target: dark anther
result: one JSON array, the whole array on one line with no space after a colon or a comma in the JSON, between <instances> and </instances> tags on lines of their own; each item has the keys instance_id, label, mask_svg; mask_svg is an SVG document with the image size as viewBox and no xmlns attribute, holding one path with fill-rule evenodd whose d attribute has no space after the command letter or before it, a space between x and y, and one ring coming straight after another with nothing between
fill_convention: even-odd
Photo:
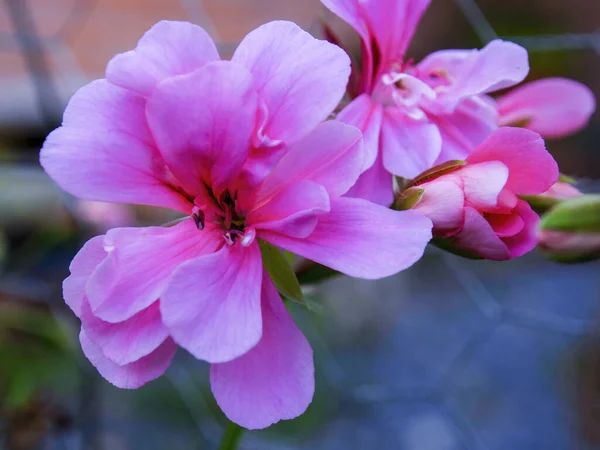
<instances>
[{"instance_id":1,"label":"dark anther","mask_svg":"<svg viewBox=\"0 0 600 450\"><path fill-rule=\"evenodd\" d=\"M205 215L203 211L199 210L192 215L197 227L200 231L204 229L205 223Z\"/></svg>"},{"instance_id":2,"label":"dark anther","mask_svg":"<svg viewBox=\"0 0 600 450\"><path fill-rule=\"evenodd\" d=\"M221 205L234 206L234 202L228 190L226 190L221 194L220 199L220 201Z\"/></svg>"}]
</instances>

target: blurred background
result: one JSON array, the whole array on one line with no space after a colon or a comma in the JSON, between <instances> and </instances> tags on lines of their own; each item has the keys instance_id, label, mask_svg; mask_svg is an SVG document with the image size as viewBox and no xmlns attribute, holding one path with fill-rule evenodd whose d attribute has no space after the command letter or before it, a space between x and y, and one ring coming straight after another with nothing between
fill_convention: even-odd
<instances>
[{"instance_id":1,"label":"blurred background","mask_svg":"<svg viewBox=\"0 0 600 450\"><path fill-rule=\"evenodd\" d=\"M371 449L450 450L600 449L600 263L561 267L534 254L506 263L468 261L431 249L417 265L398 276L374 283L340 278L310 289L311 310L294 308L294 316L314 347L318 387L314 402L304 416L262 432L245 433L240 449ZM189 20L206 28L216 41L223 57L229 57L243 35L264 22L277 19L292 20L315 35L321 34L320 19L334 20L315 0L1 0L0 5L0 448L9 450L48 449L216 449L225 423L209 391L207 366L180 351L165 376L136 391L117 390L102 379L82 355L77 340L78 322L62 301L61 282L68 274L69 262L85 240L113 226L159 224L168 221L169 212L77 201L58 190L40 168L37 155L47 133L59 124L64 106L75 89L100 76L112 55L130 49L150 26L161 19ZM585 82L600 98L600 2L596 0L432 0L409 53L417 59L436 49L478 47L498 36L518 42L530 51L531 79L561 75ZM573 137L547 143L565 173L577 177L585 192L600 192L600 117L598 112L587 129Z\"/></svg>"}]
</instances>

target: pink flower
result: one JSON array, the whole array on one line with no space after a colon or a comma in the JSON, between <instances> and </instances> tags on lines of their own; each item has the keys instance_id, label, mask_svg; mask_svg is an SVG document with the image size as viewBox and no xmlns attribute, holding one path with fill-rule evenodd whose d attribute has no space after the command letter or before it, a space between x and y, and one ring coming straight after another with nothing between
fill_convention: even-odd
<instances>
[{"instance_id":1,"label":"pink flower","mask_svg":"<svg viewBox=\"0 0 600 450\"><path fill-rule=\"evenodd\" d=\"M583 195L578 189L571 184L567 182L563 181L558 181L550 187L546 192L539 194L539 196L546 197L553 199L561 200L576 197Z\"/></svg>"},{"instance_id":2,"label":"pink flower","mask_svg":"<svg viewBox=\"0 0 600 450\"><path fill-rule=\"evenodd\" d=\"M588 87L576 81L560 78L548 78L525 84L514 89L497 100L497 105L500 125L522 126L537 132L545 138L557 138L572 134L584 127L588 122L596 107L594 95Z\"/></svg>"},{"instance_id":3,"label":"pink flower","mask_svg":"<svg viewBox=\"0 0 600 450\"><path fill-rule=\"evenodd\" d=\"M571 261L576 262L600 257L600 232L579 232L567 231L539 230L537 236L539 247L552 258L562 261L567 262Z\"/></svg>"},{"instance_id":4,"label":"pink flower","mask_svg":"<svg viewBox=\"0 0 600 450\"><path fill-rule=\"evenodd\" d=\"M242 41L231 61L219 61L214 45L203 29L186 23L160 22L141 39L136 50L119 55L109 63L106 80L98 80L78 91L67 108L62 126L48 137L41 154L42 166L62 188L81 198L162 206L183 212L188 217L173 228L117 228L89 241L74 259L63 288L66 302L82 320L81 342L84 352L104 377L119 387L136 388L164 373L178 345L211 364L211 386L218 403L230 419L247 428L263 428L280 420L299 416L311 401L314 389L312 349L289 315L263 265L258 238L353 276L371 279L392 275L417 261L431 236L431 221L415 211L398 213L360 199L342 198L364 169L363 139L358 129L335 121L323 122L343 95L349 72L349 60L340 48L315 39L290 22L272 22L253 31Z\"/></svg>"},{"instance_id":5,"label":"pink flower","mask_svg":"<svg viewBox=\"0 0 600 450\"><path fill-rule=\"evenodd\" d=\"M435 52L416 65L406 57L406 52L418 23L430 0L322 0L323 4L353 27L361 37L363 50L361 72L355 65L348 92L354 100L337 116L339 120L357 126L363 131L370 169L361 177L349 195L365 198L388 206L392 201L392 174L412 178L436 164L453 159L463 159L497 127L497 113L494 101L485 94L515 85L524 79L529 69L527 51L516 44L499 40L491 41L483 50L450 50Z\"/></svg>"},{"instance_id":6,"label":"pink flower","mask_svg":"<svg viewBox=\"0 0 600 450\"><path fill-rule=\"evenodd\" d=\"M524 200L519 199L518 195L533 195L542 193L555 183L558 177L557 164L545 148L543 140L537 133L523 129L505 127L497 130L468 156L464 164L452 163L434 169L420 177L404 192L404 197L417 199L414 208L431 218L434 224L434 237L440 245L461 254L494 260L505 260L523 255L536 246L536 230L539 218Z\"/></svg>"}]
</instances>

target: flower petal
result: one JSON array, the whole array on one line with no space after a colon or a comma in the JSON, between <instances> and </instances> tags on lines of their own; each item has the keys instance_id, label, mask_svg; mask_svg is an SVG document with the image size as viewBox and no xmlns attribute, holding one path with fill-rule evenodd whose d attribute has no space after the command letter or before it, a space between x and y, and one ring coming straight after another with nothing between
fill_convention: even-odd
<instances>
[{"instance_id":1,"label":"flower petal","mask_svg":"<svg viewBox=\"0 0 600 450\"><path fill-rule=\"evenodd\" d=\"M519 195L533 195L545 192L557 181L559 175L557 163L546 149L543 140L540 135L532 131L518 128L502 127L491 135L468 156L467 163L472 164L488 161L500 161L509 168L509 175L506 188Z\"/></svg>"},{"instance_id":2,"label":"flower petal","mask_svg":"<svg viewBox=\"0 0 600 450\"><path fill-rule=\"evenodd\" d=\"M383 157L383 164L386 169L393 174L408 178L413 178L433 166L440 153L442 144L441 136L437 126L427 121L415 120L405 116L400 110L389 108L385 110L381 131L381 140L380 144Z\"/></svg>"},{"instance_id":3,"label":"flower petal","mask_svg":"<svg viewBox=\"0 0 600 450\"><path fill-rule=\"evenodd\" d=\"M503 238L503 240L508 247L512 258L515 258L523 255L529 252L535 248L537 244L536 234L540 220L539 216L532 210L528 203L523 200L519 200L514 212L519 214L524 223L522 230L517 234L513 236Z\"/></svg>"},{"instance_id":4,"label":"flower petal","mask_svg":"<svg viewBox=\"0 0 600 450\"><path fill-rule=\"evenodd\" d=\"M210 377L212 390L220 407L230 420L248 429L260 429L282 420L292 419L302 414L311 402L314 394L314 367L312 350L306 339L294 323L266 272L263 276L262 301L263 331L261 341L244 355L230 362L212 365Z\"/></svg>"},{"instance_id":5,"label":"flower petal","mask_svg":"<svg viewBox=\"0 0 600 450\"><path fill-rule=\"evenodd\" d=\"M336 197L345 193L355 182L364 167L364 156L362 135L357 128L335 121L329 121L319 125L307 136L295 145L285 154L259 189L256 200L258 205L262 205L292 184L301 180L308 180L323 185L331 197Z\"/></svg>"},{"instance_id":6,"label":"flower petal","mask_svg":"<svg viewBox=\"0 0 600 450\"><path fill-rule=\"evenodd\" d=\"M90 340L101 349L105 356L113 362L121 366L137 361L157 349L168 337L168 332L161 319L158 301L125 321L117 323L109 323L101 320L94 315L88 303L84 302L82 310L82 329Z\"/></svg>"},{"instance_id":7,"label":"flower petal","mask_svg":"<svg viewBox=\"0 0 600 450\"><path fill-rule=\"evenodd\" d=\"M451 233L461 228L463 223L463 219L464 197L462 189L451 179L446 180L442 178L431 182L420 185L417 187L425 190L421 198L414 208L432 220L434 228L434 232L437 234Z\"/></svg>"},{"instance_id":8,"label":"flower petal","mask_svg":"<svg viewBox=\"0 0 600 450\"><path fill-rule=\"evenodd\" d=\"M75 196L89 200L141 204L171 208L189 212L190 203L174 189L175 181L166 174L164 161L156 149L146 121L143 98L122 88L112 85L105 80L97 80L80 89L70 101L65 111L62 126L51 133L46 140L40 154L41 165L59 186Z\"/></svg>"},{"instance_id":9,"label":"flower petal","mask_svg":"<svg viewBox=\"0 0 600 450\"><path fill-rule=\"evenodd\" d=\"M217 252L199 257L180 266L173 275L165 292L161 298L161 311L164 321L176 342L197 358L211 363L226 362L241 356L253 347L260 340L262 332L262 322L260 306L260 294L262 271L262 261L258 243L254 243L248 247L244 247L237 243L232 247L225 245Z\"/></svg>"},{"instance_id":10,"label":"flower petal","mask_svg":"<svg viewBox=\"0 0 600 450\"><path fill-rule=\"evenodd\" d=\"M392 175L383 167L383 158L379 155L373 165L363 173L360 176L354 185L345 195L346 197L361 198L380 205L388 207L391 205L394 199L393 182Z\"/></svg>"},{"instance_id":11,"label":"flower petal","mask_svg":"<svg viewBox=\"0 0 600 450\"><path fill-rule=\"evenodd\" d=\"M354 277L369 279L377 279L394 274L410 266L422 256L426 245L431 238L432 222L418 211L393 211L361 199L351 198L331 199L331 209L330 213L319 216L319 221L313 233L305 239L298 239L267 231L258 232L258 236L272 244Z\"/></svg>"},{"instance_id":12,"label":"flower petal","mask_svg":"<svg viewBox=\"0 0 600 450\"><path fill-rule=\"evenodd\" d=\"M189 73L201 67L208 62L220 59L214 43L206 31L198 26L187 22L169 21L160 21L144 34L138 43L136 49L119 54L112 58L106 69L106 77L111 83L136 92L145 96L149 95L156 85L163 80L174 76Z\"/></svg>"},{"instance_id":13,"label":"flower petal","mask_svg":"<svg viewBox=\"0 0 600 450\"><path fill-rule=\"evenodd\" d=\"M465 199L467 205L482 210L492 209L498 207L498 197L506 185L509 175L509 170L502 162L496 161L490 161L474 164L468 164L449 176L459 177L462 182Z\"/></svg>"},{"instance_id":14,"label":"flower petal","mask_svg":"<svg viewBox=\"0 0 600 450\"><path fill-rule=\"evenodd\" d=\"M454 244L458 248L472 252L486 259L499 261L511 259L511 254L507 246L496 234L490 225L478 211L470 207L466 207L464 211L465 212L463 229L453 238Z\"/></svg>"},{"instance_id":15,"label":"flower petal","mask_svg":"<svg viewBox=\"0 0 600 450\"><path fill-rule=\"evenodd\" d=\"M525 223L519 214L515 213L511 214L486 214L486 219L499 237L503 238L513 236L522 231L524 227Z\"/></svg>"},{"instance_id":16,"label":"flower petal","mask_svg":"<svg viewBox=\"0 0 600 450\"><path fill-rule=\"evenodd\" d=\"M250 211L246 218L246 224L257 229L271 230L296 237L306 237L313 231L317 224L317 215L328 212L330 208L329 196L325 188L319 184L312 181L300 180L284 189L270 201L257 209Z\"/></svg>"},{"instance_id":17,"label":"flower petal","mask_svg":"<svg viewBox=\"0 0 600 450\"><path fill-rule=\"evenodd\" d=\"M160 83L148 99L147 114L149 124L159 148L170 169L186 188L188 192L197 193L202 191L204 183L208 182L215 191L225 188L240 172L247 158L255 125L257 110L257 96L252 86L252 76L245 68L227 61L211 62L190 74L168 79Z\"/></svg>"},{"instance_id":18,"label":"flower petal","mask_svg":"<svg viewBox=\"0 0 600 450\"><path fill-rule=\"evenodd\" d=\"M85 355L105 379L117 387L125 389L137 389L148 382L161 376L169 366L177 348L173 341L170 339L165 340L157 349L148 355L136 361L126 365L120 366L108 359L103 353L100 347L93 343L82 329L79 337L82 348Z\"/></svg>"},{"instance_id":19,"label":"flower petal","mask_svg":"<svg viewBox=\"0 0 600 450\"><path fill-rule=\"evenodd\" d=\"M578 131L587 124L596 107L595 97L591 90L583 84L572 80L561 78L547 78L522 85L512 90L507 94L498 99L498 108L500 115L500 125L507 125L524 123L524 127L537 132L547 138L557 138L566 136Z\"/></svg>"},{"instance_id":20,"label":"flower petal","mask_svg":"<svg viewBox=\"0 0 600 450\"><path fill-rule=\"evenodd\" d=\"M213 236L207 228L200 233L192 219L188 219L173 227L121 228L110 230L104 239L104 247L108 255L90 276L86 286L86 294L94 315L108 322L122 322L148 307L160 297L173 271L181 264L206 252L214 251L222 242L218 236Z\"/></svg>"},{"instance_id":21,"label":"flower petal","mask_svg":"<svg viewBox=\"0 0 600 450\"><path fill-rule=\"evenodd\" d=\"M63 281L63 294L66 304L70 307L77 317L81 317L83 303L85 296L85 286L89 277L100 263L106 258L107 254L104 248L104 240L105 236L101 235L88 240L75 256L69 267L70 272L70 276Z\"/></svg>"},{"instance_id":22,"label":"flower petal","mask_svg":"<svg viewBox=\"0 0 600 450\"><path fill-rule=\"evenodd\" d=\"M350 60L343 50L328 42L315 39L292 22L276 21L265 24L250 33L242 40L231 60L249 69L253 76L255 89L266 105L269 116L263 131L270 139L282 140L289 144L301 138L326 118L335 108L344 94L350 73Z\"/></svg>"}]
</instances>

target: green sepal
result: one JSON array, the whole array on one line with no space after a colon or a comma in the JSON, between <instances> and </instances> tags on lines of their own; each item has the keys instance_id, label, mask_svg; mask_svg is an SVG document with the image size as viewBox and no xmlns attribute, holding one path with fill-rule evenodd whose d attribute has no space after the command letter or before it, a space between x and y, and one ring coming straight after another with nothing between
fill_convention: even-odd
<instances>
[{"instance_id":1,"label":"green sepal","mask_svg":"<svg viewBox=\"0 0 600 450\"><path fill-rule=\"evenodd\" d=\"M425 191L423 188L414 187L406 190L402 192L397 195L393 205L392 209L399 211L402 211L411 209L419 202L423 195Z\"/></svg>"},{"instance_id":2,"label":"green sepal","mask_svg":"<svg viewBox=\"0 0 600 450\"><path fill-rule=\"evenodd\" d=\"M436 166L422 173L415 178L406 185L406 189L419 185L432 180L441 176L452 172L467 164L467 162L462 160L451 160Z\"/></svg>"},{"instance_id":3,"label":"green sepal","mask_svg":"<svg viewBox=\"0 0 600 450\"><path fill-rule=\"evenodd\" d=\"M531 195L522 195L518 197L527 202L536 213L542 214L548 211L563 201L563 199L559 199L545 196Z\"/></svg>"},{"instance_id":4,"label":"green sepal","mask_svg":"<svg viewBox=\"0 0 600 450\"><path fill-rule=\"evenodd\" d=\"M290 264L284 255L280 252L278 248L264 241L259 240L259 244L261 251L263 263L264 266L280 294L293 301L304 303L304 297L298 280Z\"/></svg>"},{"instance_id":5,"label":"green sepal","mask_svg":"<svg viewBox=\"0 0 600 450\"><path fill-rule=\"evenodd\" d=\"M322 281L324 281L340 274L339 272L326 266L319 264L309 260L307 260L297 268L296 273L299 282L304 285L312 284L316 284Z\"/></svg>"},{"instance_id":6,"label":"green sepal","mask_svg":"<svg viewBox=\"0 0 600 450\"><path fill-rule=\"evenodd\" d=\"M454 243L455 238L451 237L445 238L435 237L429 242L433 245L443 250L458 256L468 259L476 260L480 260L485 259L473 252L468 251L455 246Z\"/></svg>"},{"instance_id":7,"label":"green sepal","mask_svg":"<svg viewBox=\"0 0 600 450\"><path fill-rule=\"evenodd\" d=\"M600 259L600 252L592 252L588 253L576 252L561 252L549 251L542 248L538 246L538 249L543 256L552 261L565 264L574 264L588 262Z\"/></svg>"},{"instance_id":8,"label":"green sepal","mask_svg":"<svg viewBox=\"0 0 600 450\"><path fill-rule=\"evenodd\" d=\"M541 218L540 229L547 230L577 232L600 232L600 193L593 195L585 195L563 200Z\"/></svg>"}]
</instances>

